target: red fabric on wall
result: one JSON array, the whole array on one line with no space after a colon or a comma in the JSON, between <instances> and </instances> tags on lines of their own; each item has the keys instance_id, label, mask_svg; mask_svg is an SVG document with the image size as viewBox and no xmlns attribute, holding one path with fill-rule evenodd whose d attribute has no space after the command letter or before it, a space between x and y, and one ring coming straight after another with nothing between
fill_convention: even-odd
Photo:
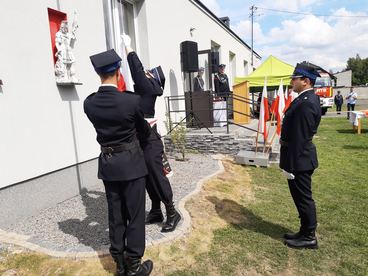
<instances>
[{"instance_id":1,"label":"red fabric on wall","mask_svg":"<svg viewBox=\"0 0 368 276\"><path fill-rule=\"evenodd\" d=\"M54 64L56 63L56 57L55 55L57 50L55 44L55 36L58 31L59 31L60 27L62 21L67 19L67 17L66 13L61 12L50 8L48 8L48 15L49 19L50 31L51 40L53 56Z\"/></svg>"}]
</instances>

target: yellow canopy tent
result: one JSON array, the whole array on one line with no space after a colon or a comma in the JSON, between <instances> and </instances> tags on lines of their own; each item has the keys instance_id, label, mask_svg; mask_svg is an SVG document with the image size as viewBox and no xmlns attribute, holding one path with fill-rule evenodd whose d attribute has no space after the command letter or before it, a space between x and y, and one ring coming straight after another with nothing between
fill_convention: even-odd
<instances>
[{"instance_id":1,"label":"yellow canopy tent","mask_svg":"<svg viewBox=\"0 0 368 276\"><path fill-rule=\"evenodd\" d=\"M235 84L241 83L245 81L249 81L249 87L264 87L264 82L266 76L267 79L267 86L279 86L282 78L284 85L289 84L290 80L290 77L294 71L294 67L290 65L271 55L252 73L250 75L243 77L235 77Z\"/></svg>"}]
</instances>

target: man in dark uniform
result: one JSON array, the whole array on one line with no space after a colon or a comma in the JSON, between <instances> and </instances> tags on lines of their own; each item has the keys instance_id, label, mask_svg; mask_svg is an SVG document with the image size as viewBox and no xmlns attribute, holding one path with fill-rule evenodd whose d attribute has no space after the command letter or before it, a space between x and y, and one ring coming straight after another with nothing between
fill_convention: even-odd
<instances>
[{"instance_id":1,"label":"man in dark uniform","mask_svg":"<svg viewBox=\"0 0 368 276\"><path fill-rule=\"evenodd\" d=\"M230 90L228 76L224 73L226 65L224 64L220 64L218 67L218 74L217 72L214 76L214 80L215 92L217 96L222 97L226 97L230 92Z\"/></svg>"},{"instance_id":2,"label":"man in dark uniform","mask_svg":"<svg viewBox=\"0 0 368 276\"><path fill-rule=\"evenodd\" d=\"M102 80L98 92L89 95L84 102L84 110L87 116L92 123L97 133L97 140L101 147L101 152L99 160L98 178L103 180L105 188L108 206L108 210L110 246L110 252L117 265L117 275L150 275L154 264L149 260L141 264L141 259L144 254L145 246L145 178L147 171L143 153L137 139L137 132L143 140L150 136L151 130L144 118L139 104L140 98L127 90L123 93L118 92L117 86L119 79L120 63L121 59L113 49L90 57L95 70Z\"/></svg>"},{"instance_id":3,"label":"man in dark uniform","mask_svg":"<svg viewBox=\"0 0 368 276\"><path fill-rule=\"evenodd\" d=\"M341 114L341 108L343 104L343 98L341 94L340 95L340 91L337 91L337 93L334 98L334 102L336 106L336 110L337 114Z\"/></svg>"},{"instance_id":4,"label":"man in dark uniform","mask_svg":"<svg viewBox=\"0 0 368 276\"><path fill-rule=\"evenodd\" d=\"M225 69L226 65L221 63L218 67L218 73L215 74L214 77L215 95L218 97L222 97L227 103L228 113L229 119L233 118L233 102L232 98L228 99L228 95L229 95L233 92L230 90L228 77L225 73Z\"/></svg>"},{"instance_id":5,"label":"man in dark uniform","mask_svg":"<svg viewBox=\"0 0 368 276\"><path fill-rule=\"evenodd\" d=\"M161 202L165 204L167 218L162 228L161 232L167 232L174 231L181 218L180 214L176 210L174 206L172 189L169 181L165 174L162 160L164 149L161 137L157 131L156 119L154 118L155 114L155 107L156 97L163 95L164 77L160 66L150 71L145 71L142 64L137 55L130 46L131 38L127 35L123 35L122 37L126 49L128 62L134 83L134 87L135 93L141 97L141 106L145 119L150 123L152 130L150 137L146 141L141 144L144 154L148 170L147 183L146 188L152 203L151 209L146 219L146 224L160 223L164 220L161 208Z\"/></svg>"},{"instance_id":6,"label":"man in dark uniform","mask_svg":"<svg viewBox=\"0 0 368 276\"><path fill-rule=\"evenodd\" d=\"M315 67L307 63L302 63L297 65L292 76L291 84L294 91L300 95L293 101L285 113L282 126L280 142L281 146L280 153L280 167L288 179L289 189L299 214L301 225L299 232L295 233L288 233L284 235L286 245L295 248L318 248L315 232L317 225L315 203L312 197L311 181L311 177L314 171L318 166L316 148L312 142L312 138L317 131L321 117L320 99L314 92L313 88L316 78L320 76Z\"/></svg>"}]
</instances>

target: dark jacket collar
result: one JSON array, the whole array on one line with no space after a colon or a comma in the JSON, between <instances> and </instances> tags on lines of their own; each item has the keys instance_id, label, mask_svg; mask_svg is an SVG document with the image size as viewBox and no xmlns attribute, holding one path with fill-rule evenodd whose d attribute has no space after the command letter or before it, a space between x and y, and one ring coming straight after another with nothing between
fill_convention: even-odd
<instances>
[{"instance_id":1,"label":"dark jacket collar","mask_svg":"<svg viewBox=\"0 0 368 276\"><path fill-rule=\"evenodd\" d=\"M98 90L98 92L118 92L118 89L116 87L112 86L100 86Z\"/></svg>"}]
</instances>

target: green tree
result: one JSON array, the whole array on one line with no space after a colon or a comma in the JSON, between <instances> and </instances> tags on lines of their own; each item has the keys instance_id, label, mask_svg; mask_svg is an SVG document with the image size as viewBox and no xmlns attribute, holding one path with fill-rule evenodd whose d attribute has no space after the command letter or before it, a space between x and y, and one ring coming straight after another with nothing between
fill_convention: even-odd
<instances>
[{"instance_id":1,"label":"green tree","mask_svg":"<svg viewBox=\"0 0 368 276\"><path fill-rule=\"evenodd\" d=\"M363 85L367 83L368 83L368 58L363 59L357 54L355 58L352 57L348 59L346 69L348 70L352 70L352 84L355 85Z\"/></svg>"}]
</instances>

